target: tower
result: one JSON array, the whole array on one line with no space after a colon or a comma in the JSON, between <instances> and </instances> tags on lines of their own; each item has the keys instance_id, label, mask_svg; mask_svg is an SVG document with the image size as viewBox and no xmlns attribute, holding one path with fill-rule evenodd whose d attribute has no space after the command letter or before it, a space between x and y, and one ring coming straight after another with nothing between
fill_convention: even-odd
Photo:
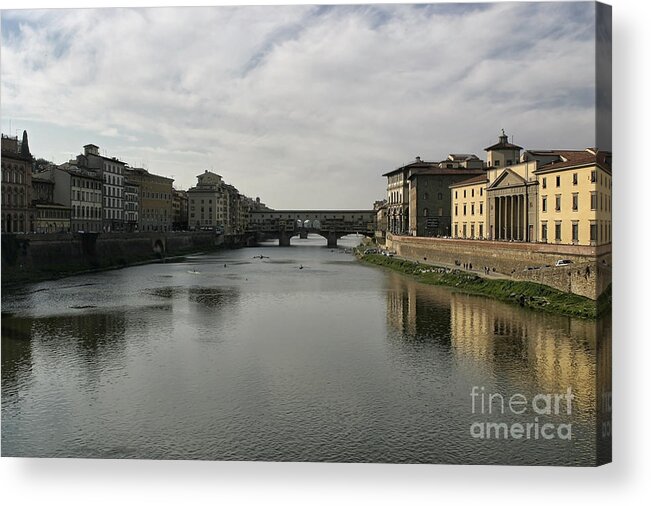
<instances>
[{"instance_id":1,"label":"tower","mask_svg":"<svg viewBox=\"0 0 651 506\"><path fill-rule=\"evenodd\" d=\"M502 167L519 163L520 151L524 148L508 142L508 137L502 128L501 134L498 138L499 142L486 148L487 153L487 165L490 167Z\"/></svg>"}]
</instances>

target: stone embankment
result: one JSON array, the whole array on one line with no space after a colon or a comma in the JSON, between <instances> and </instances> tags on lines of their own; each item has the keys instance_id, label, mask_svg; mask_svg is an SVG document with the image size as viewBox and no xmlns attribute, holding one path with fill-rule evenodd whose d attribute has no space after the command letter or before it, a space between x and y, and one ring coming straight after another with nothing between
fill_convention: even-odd
<instances>
[{"instance_id":1,"label":"stone embankment","mask_svg":"<svg viewBox=\"0 0 651 506\"><path fill-rule=\"evenodd\" d=\"M127 233L85 234L79 233L57 234L2 234L2 285L55 278L82 272L120 267L194 253L244 245L245 237L219 236L211 232L143 232L139 233Z\"/></svg>"},{"instance_id":2,"label":"stone embankment","mask_svg":"<svg viewBox=\"0 0 651 506\"><path fill-rule=\"evenodd\" d=\"M469 270L481 273L486 270L497 275L503 275L514 280L528 281L552 287L563 292L570 293L596 300L611 285L611 249L609 245L599 247L546 244L415 237L388 235L386 242L386 248L393 251L402 258L439 265L472 266ZM560 259L568 259L572 264L556 267L555 262Z\"/></svg>"}]
</instances>

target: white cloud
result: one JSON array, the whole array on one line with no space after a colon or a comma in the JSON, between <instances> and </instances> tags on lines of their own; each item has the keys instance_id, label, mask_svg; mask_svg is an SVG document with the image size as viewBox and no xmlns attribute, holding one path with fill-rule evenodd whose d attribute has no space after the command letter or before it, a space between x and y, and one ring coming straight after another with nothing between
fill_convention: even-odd
<instances>
[{"instance_id":1,"label":"white cloud","mask_svg":"<svg viewBox=\"0 0 651 506\"><path fill-rule=\"evenodd\" d=\"M214 169L242 191L279 208L368 207L385 193L382 173L419 155L434 160L456 151L483 153L482 148L493 143L501 127L515 135L517 143L533 148L582 147L594 144L594 20L592 4L504 4L481 6L414 6L178 8L35 11L3 12L2 67L3 129L8 119L31 127L30 145L35 154L78 152L89 141L135 164L143 160L151 171L175 176L179 187L191 186L205 168Z\"/></svg>"}]
</instances>

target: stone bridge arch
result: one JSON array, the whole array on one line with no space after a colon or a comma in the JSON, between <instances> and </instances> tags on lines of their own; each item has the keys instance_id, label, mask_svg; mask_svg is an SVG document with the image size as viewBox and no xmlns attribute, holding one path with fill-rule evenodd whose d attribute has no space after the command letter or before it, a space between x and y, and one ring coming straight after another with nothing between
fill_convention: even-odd
<instances>
[{"instance_id":1,"label":"stone bridge arch","mask_svg":"<svg viewBox=\"0 0 651 506\"><path fill-rule=\"evenodd\" d=\"M376 225L376 212L367 210L267 210L251 212L251 227L258 235L269 238L279 238L279 246L289 246L291 237L298 235L303 238L307 238L308 232L318 234L326 238L328 247L336 247L338 239L346 235L358 233L368 236L374 236Z\"/></svg>"},{"instance_id":2,"label":"stone bridge arch","mask_svg":"<svg viewBox=\"0 0 651 506\"><path fill-rule=\"evenodd\" d=\"M164 258L166 255L167 246L166 248L166 237L162 235L158 236L154 236L152 239L152 250L154 254L160 258Z\"/></svg>"}]
</instances>

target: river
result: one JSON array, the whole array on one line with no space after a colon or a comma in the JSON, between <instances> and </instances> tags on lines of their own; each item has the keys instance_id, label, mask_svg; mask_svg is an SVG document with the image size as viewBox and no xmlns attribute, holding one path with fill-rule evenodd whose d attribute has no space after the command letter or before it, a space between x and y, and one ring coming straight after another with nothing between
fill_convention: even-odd
<instances>
[{"instance_id":1,"label":"river","mask_svg":"<svg viewBox=\"0 0 651 506\"><path fill-rule=\"evenodd\" d=\"M325 239L311 235L307 240L293 239L289 249L271 245L192 256L182 262L156 263L38 283L2 294L2 456L237 460L591 465L595 463L596 431L595 377L597 365L596 323L551 315L418 283L395 273L361 264L346 250L359 242L355 237L344 238L337 249L325 248ZM540 426L546 421L571 429L571 440L554 431L554 437L496 438L480 437L481 422L533 423L535 417ZM508 406L508 398L516 394L529 401L538 393L565 394L570 387L572 409L540 416L531 410L518 415ZM507 402L492 398L492 413L480 412L481 394L499 393Z\"/></svg>"}]
</instances>

